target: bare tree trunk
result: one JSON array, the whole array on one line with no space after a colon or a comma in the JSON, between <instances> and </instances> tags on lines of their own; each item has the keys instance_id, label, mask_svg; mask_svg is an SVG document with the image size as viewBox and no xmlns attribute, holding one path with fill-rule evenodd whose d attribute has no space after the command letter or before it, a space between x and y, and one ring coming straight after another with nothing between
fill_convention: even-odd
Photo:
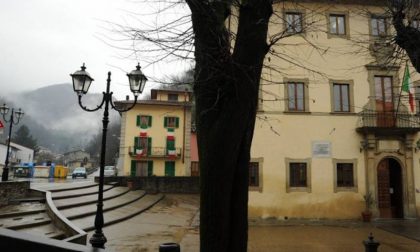
<instances>
[{"instance_id":1,"label":"bare tree trunk","mask_svg":"<svg viewBox=\"0 0 420 252\"><path fill-rule=\"evenodd\" d=\"M247 251L248 207L248 167L256 113L259 84L264 57L268 51L267 38L268 21L272 13L272 1L266 0L254 0L244 1L239 8L239 24L233 52L231 53L230 34L225 25L226 18L230 15L233 1L217 1L207 2L195 0L186 0L192 12L192 19L195 38L195 53L196 63L194 92L196 99L197 127L200 163L201 208L200 221L200 240L202 252Z\"/></svg>"},{"instance_id":2,"label":"bare tree trunk","mask_svg":"<svg viewBox=\"0 0 420 252\"><path fill-rule=\"evenodd\" d=\"M416 70L416 71L420 73L420 46L419 48L420 40L420 30L410 26L410 24L406 25L404 24L404 20L406 16L406 12L410 11L409 5L404 1L394 1L392 6L394 7L392 11L393 15L393 24L396 31L395 41L399 47L403 48L407 53L410 59L412 64Z\"/></svg>"}]
</instances>

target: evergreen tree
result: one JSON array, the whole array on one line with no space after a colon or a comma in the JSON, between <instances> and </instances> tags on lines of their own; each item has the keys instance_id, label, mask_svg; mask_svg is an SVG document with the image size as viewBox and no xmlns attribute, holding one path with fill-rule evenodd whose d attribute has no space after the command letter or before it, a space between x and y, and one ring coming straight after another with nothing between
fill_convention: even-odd
<instances>
[{"instance_id":1,"label":"evergreen tree","mask_svg":"<svg viewBox=\"0 0 420 252\"><path fill-rule=\"evenodd\" d=\"M25 125L23 124L14 134L14 135L12 138L12 142L24 146L28 148L34 149L36 151L38 147L37 145L37 141L30 133L30 132L29 128Z\"/></svg>"}]
</instances>

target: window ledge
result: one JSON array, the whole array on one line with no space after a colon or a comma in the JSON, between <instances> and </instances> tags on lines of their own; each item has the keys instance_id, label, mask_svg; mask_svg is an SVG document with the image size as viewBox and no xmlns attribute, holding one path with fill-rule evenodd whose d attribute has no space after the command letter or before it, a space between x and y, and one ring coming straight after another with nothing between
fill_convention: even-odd
<instances>
[{"instance_id":1,"label":"window ledge","mask_svg":"<svg viewBox=\"0 0 420 252\"><path fill-rule=\"evenodd\" d=\"M262 187L253 186L249 186L248 189L248 191L257 192L263 193L262 192Z\"/></svg>"},{"instance_id":2,"label":"window ledge","mask_svg":"<svg viewBox=\"0 0 420 252\"><path fill-rule=\"evenodd\" d=\"M305 192L310 193L311 191L311 189L307 187L288 187L287 189L287 193L298 192Z\"/></svg>"},{"instance_id":3,"label":"window ledge","mask_svg":"<svg viewBox=\"0 0 420 252\"><path fill-rule=\"evenodd\" d=\"M334 191L335 193L340 192L358 192L357 187L336 187Z\"/></svg>"},{"instance_id":4,"label":"window ledge","mask_svg":"<svg viewBox=\"0 0 420 252\"><path fill-rule=\"evenodd\" d=\"M347 34L338 34L328 33L327 38L330 39L335 38L350 39L350 36Z\"/></svg>"},{"instance_id":5,"label":"window ledge","mask_svg":"<svg viewBox=\"0 0 420 252\"><path fill-rule=\"evenodd\" d=\"M329 114L333 115L344 116L353 116L358 114L354 112L332 112Z\"/></svg>"},{"instance_id":6,"label":"window ledge","mask_svg":"<svg viewBox=\"0 0 420 252\"><path fill-rule=\"evenodd\" d=\"M311 112L307 111L284 111L284 114L311 114Z\"/></svg>"}]
</instances>

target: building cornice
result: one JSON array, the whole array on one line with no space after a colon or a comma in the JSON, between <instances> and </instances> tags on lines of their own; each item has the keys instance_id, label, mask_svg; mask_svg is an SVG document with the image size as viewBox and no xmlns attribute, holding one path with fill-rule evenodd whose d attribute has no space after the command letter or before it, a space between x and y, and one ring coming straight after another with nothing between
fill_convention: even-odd
<instances>
[{"instance_id":1,"label":"building cornice","mask_svg":"<svg viewBox=\"0 0 420 252\"><path fill-rule=\"evenodd\" d=\"M169 101L151 100L138 100L136 105L147 105L174 106L184 106L191 107L193 103L189 102L183 102ZM115 101L114 103L117 105L124 105L133 104L134 100L122 100L120 101Z\"/></svg>"}]
</instances>

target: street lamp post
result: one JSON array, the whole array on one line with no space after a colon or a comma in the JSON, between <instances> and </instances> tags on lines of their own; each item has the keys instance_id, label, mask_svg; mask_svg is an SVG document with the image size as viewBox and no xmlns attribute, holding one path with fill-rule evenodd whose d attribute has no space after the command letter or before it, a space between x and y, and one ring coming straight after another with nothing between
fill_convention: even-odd
<instances>
[{"instance_id":1,"label":"street lamp post","mask_svg":"<svg viewBox=\"0 0 420 252\"><path fill-rule=\"evenodd\" d=\"M103 98L99 106L93 109L89 109L85 106L82 105L82 96L87 93L93 79L86 70L84 63L80 70L71 75L73 82L73 88L78 96L78 101L81 108L86 111L91 112L99 110L105 105L103 116L103 124L102 139L100 161L100 172L97 208L94 225L95 225L95 232L89 240L93 247L103 248L107 240L102 230L104 224L103 211L103 196L104 174L106 143L107 128L109 121L109 105L113 109L119 112L125 112L133 108L137 101L138 95L142 93L147 79L145 75L141 72L139 63L135 69L127 75L129 79L130 88L135 97L134 102L130 107L122 109L116 108L116 107L112 100L112 92L110 92L111 72L108 73L106 92L103 92Z\"/></svg>"},{"instance_id":2,"label":"street lamp post","mask_svg":"<svg viewBox=\"0 0 420 252\"><path fill-rule=\"evenodd\" d=\"M9 130L8 137L7 150L5 162L5 167L3 168L2 177L2 181L7 181L8 179L9 167L8 168L9 158L10 146L11 136L13 124L17 125L24 114L20 108L19 107L18 111L14 111L14 108L11 109L11 112L10 117L7 121L6 116L9 111L9 107L7 107L5 103L0 108L0 112L2 115L5 122L9 123Z\"/></svg>"}]
</instances>

